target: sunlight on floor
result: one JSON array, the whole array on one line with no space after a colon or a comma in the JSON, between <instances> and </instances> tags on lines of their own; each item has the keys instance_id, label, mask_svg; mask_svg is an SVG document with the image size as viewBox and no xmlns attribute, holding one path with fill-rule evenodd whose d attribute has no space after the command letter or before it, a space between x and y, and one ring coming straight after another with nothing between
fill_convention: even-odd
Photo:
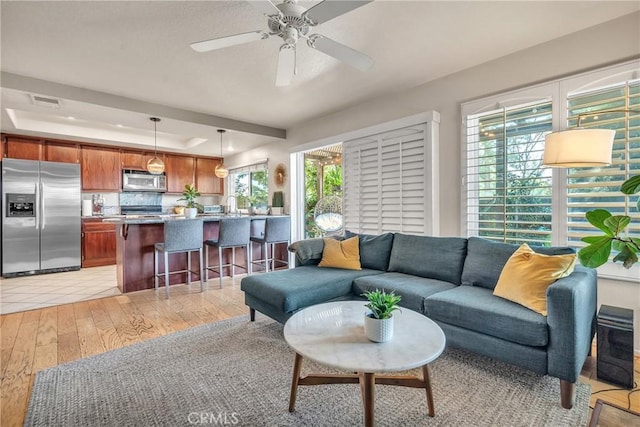
<instances>
[{"instance_id":1,"label":"sunlight on floor","mask_svg":"<svg viewBox=\"0 0 640 427\"><path fill-rule=\"evenodd\" d=\"M117 287L116 274L116 265L99 267L85 268L77 271L11 278L0 278L0 314L4 314L41 308L122 294Z\"/></svg>"}]
</instances>

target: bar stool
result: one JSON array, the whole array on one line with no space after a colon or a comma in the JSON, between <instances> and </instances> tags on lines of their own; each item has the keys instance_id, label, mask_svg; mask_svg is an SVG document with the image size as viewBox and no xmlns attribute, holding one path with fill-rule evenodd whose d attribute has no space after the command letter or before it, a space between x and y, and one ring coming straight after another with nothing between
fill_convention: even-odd
<instances>
[{"instance_id":1,"label":"bar stool","mask_svg":"<svg viewBox=\"0 0 640 427\"><path fill-rule=\"evenodd\" d=\"M265 227L262 236L252 236L250 240L263 245L264 259L253 261L252 253L250 257L252 264L261 264L264 260L265 266L265 272L269 272L269 261L272 265L271 269L274 270L276 266L276 262L288 266L289 264L288 260L283 260L275 259L274 249L274 245L278 243L285 243L289 244L290 236L290 217L281 217L267 217L265 221ZM271 258L269 258L269 247L271 250Z\"/></svg>"},{"instance_id":2,"label":"bar stool","mask_svg":"<svg viewBox=\"0 0 640 427\"><path fill-rule=\"evenodd\" d=\"M203 254L202 250L203 246L203 219L187 219L181 220L175 219L164 222L164 242L154 244L154 268L155 288L158 289L159 285L159 278L163 278L165 286L166 297L169 298L169 275L179 273L187 272L187 284L191 284L191 251L199 251L199 268L201 287L201 293L203 290ZM187 252L187 269L176 271L169 271L169 254ZM164 255L164 272L159 274L158 261L158 255L161 251Z\"/></svg>"},{"instance_id":3,"label":"bar stool","mask_svg":"<svg viewBox=\"0 0 640 427\"><path fill-rule=\"evenodd\" d=\"M205 281L208 281L208 274L209 270L219 273L220 287L222 289L223 267L230 267L230 276L234 278L235 267L240 267L245 268L248 274L250 274L249 252L250 232L251 222L250 218L222 218L219 223L219 232L217 241L212 239L205 241L205 258L206 262L205 269ZM246 262L245 266L235 264L235 249L238 247L245 247L245 252ZM217 271L215 266L209 266L209 246L218 249L218 262ZM225 248L232 248L232 259L230 264L222 264L222 253Z\"/></svg>"}]
</instances>

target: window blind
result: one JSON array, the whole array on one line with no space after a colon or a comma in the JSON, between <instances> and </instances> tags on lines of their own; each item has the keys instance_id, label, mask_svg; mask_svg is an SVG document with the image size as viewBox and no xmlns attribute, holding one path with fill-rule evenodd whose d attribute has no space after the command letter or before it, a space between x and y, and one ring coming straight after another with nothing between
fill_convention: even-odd
<instances>
[{"instance_id":1,"label":"window blind","mask_svg":"<svg viewBox=\"0 0 640 427\"><path fill-rule=\"evenodd\" d=\"M355 232L374 234L389 232L404 232L412 234L425 234L428 230L429 216L427 206L429 180L427 171L433 167L430 163L428 134L426 124L421 124L344 142L343 147L344 182L343 211L345 228Z\"/></svg>"},{"instance_id":2,"label":"window blind","mask_svg":"<svg viewBox=\"0 0 640 427\"><path fill-rule=\"evenodd\" d=\"M585 128L604 128L616 130L613 147L612 162L610 166L598 168L574 168L567 171L567 235L568 245L578 248L586 245L580 239L586 236L602 234L585 220L585 212L594 209L606 209L614 215L628 215L633 219L628 229L631 235L640 237L640 213L636 208L638 196L625 197L620 191L621 184L631 176L640 174L640 111L640 81L636 80L597 90L569 95L567 101L568 128L576 126L578 114L590 114L581 118L581 126ZM631 109L637 112L614 112L609 110Z\"/></svg>"},{"instance_id":3,"label":"window blind","mask_svg":"<svg viewBox=\"0 0 640 427\"><path fill-rule=\"evenodd\" d=\"M466 182L467 234L503 242L520 244L525 242L540 245L550 245L552 228L552 189L551 170L542 167L545 134L552 130L552 103L548 100L502 108L473 115L466 116Z\"/></svg>"}]
</instances>

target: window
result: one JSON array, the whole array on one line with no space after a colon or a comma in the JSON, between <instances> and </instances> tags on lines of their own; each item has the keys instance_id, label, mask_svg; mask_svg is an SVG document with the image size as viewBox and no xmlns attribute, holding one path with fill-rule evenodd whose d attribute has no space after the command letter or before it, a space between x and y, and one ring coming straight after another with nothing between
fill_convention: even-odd
<instances>
[{"instance_id":1,"label":"window","mask_svg":"<svg viewBox=\"0 0 640 427\"><path fill-rule=\"evenodd\" d=\"M239 168L231 169L228 180L229 184L229 194L236 197L236 209L247 209L251 206L264 207L268 206L268 181L267 162Z\"/></svg>"},{"instance_id":2,"label":"window","mask_svg":"<svg viewBox=\"0 0 640 427\"><path fill-rule=\"evenodd\" d=\"M551 101L545 101L528 105L520 105L474 115L467 116L467 172L468 200L467 204L468 234L499 241L519 244L525 242L548 246L551 242L551 215L552 193L551 170L541 167L544 147L544 137L552 128Z\"/></svg>"},{"instance_id":3,"label":"window","mask_svg":"<svg viewBox=\"0 0 640 427\"><path fill-rule=\"evenodd\" d=\"M466 234L516 244L527 242L539 245L568 245L578 249L584 246L581 237L600 233L585 220L585 212L602 207L615 214L623 214L633 217L629 233L640 238L640 213L636 208L638 196L626 197L620 192L620 185L627 179L640 173L640 112L611 112L617 109L640 110L640 80L637 73L640 63L635 61L629 63L575 76L558 81L463 104L464 172L463 202L466 210L463 220ZM580 113L582 126L616 129L611 166L596 168L551 169L542 166L545 133L555 130L576 127ZM599 268L599 276L638 281L640 265L626 271L620 264L609 263Z\"/></svg>"},{"instance_id":4,"label":"window","mask_svg":"<svg viewBox=\"0 0 640 427\"><path fill-rule=\"evenodd\" d=\"M355 232L377 234L388 232L401 232L434 235L438 229L436 181L433 177L437 175L437 154L438 117L436 112L430 112L412 125L344 142L344 185L343 212L345 229Z\"/></svg>"},{"instance_id":5,"label":"window","mask_svg":"<svg viewBox=\"0 0 640 427\"><path fill-rule=\"evenodd\" d=\"M631 176L640 174L640 81L629 82L599 90L583 92L569 95L567 102L567 114L570 127L575 126L579 114L590 114L581 118L581 126L612 129L616 130L612 158L613 162L609 167L571 169L567 170L567 220L568 230L567 239L569 244L576 247L584 246L580 239L588 235L600 234L585 219L586 211L598 208L605 209L615 215L627 215L633 218L629 231L640 236L640 213L635 207L634 198L626 198L619 191L621 184ZM632 109L636 112L610 112L617 109Z\"/></svg>"}]
</instances>

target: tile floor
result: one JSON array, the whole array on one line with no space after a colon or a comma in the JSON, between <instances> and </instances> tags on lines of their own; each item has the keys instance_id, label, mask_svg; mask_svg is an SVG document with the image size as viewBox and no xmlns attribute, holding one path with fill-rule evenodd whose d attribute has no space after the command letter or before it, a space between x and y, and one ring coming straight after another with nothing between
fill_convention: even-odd
<instances>
[{"instance_id":1,"label":"tile floor","mask_svg":"<svg viewBox=\"0 0 640 427\"><path fill-rule=\"evenodd\" d=\"M88 300L122 294L117 287L116 276L116 267L114 265L101 267L85 268L77 271L11 278L0 278L0 314L4 314L65 304L84 300Z\"/></svg>"}]
</instances>

